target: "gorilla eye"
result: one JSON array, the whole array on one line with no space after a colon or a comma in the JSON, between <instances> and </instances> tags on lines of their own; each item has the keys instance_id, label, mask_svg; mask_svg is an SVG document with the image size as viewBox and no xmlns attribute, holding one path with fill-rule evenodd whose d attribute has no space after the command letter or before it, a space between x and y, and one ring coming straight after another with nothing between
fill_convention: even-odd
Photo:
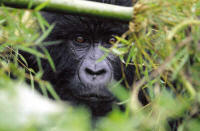
<instances>
[{"instance_id":1,"label":"gorilla eye","mask_svg":"<svg viewBox=\"0 0 200 131\"><path fill-rule=\"evenodd\" d=\"M115 43L117 40L115 37L110 37L112 38L109 38L108 42L111 44Z\"/></svg>"},{"instance_id":2,"label":"gorilla eye","mask_svg":"<svg viewBox=\"0 0 200 131\"><path fill-rule=\"evenodd\" d=\"M83 36L76 36L75 40L76 42L81 43L85 42L85 40Z\"/></svg>"}]
</instances>

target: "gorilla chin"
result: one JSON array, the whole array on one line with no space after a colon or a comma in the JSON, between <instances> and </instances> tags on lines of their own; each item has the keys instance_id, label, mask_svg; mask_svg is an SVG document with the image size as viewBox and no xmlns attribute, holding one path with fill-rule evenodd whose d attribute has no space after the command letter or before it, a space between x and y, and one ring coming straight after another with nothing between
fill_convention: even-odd
<instances>
[{"instance_id":1,"label":"gorilla chin","mask_svg":"<svg viewBox=\"0 0 200 131\"><path fill-rule=\"evenodd\" d=\"M108 83L107 85L103 84L100 84L96 85L95 82L91 84L87 83L88 84L79 83L79 87L76 87L77 91L73 89L73 93L71 93L73 100L71 100L72 105L78 106L81 105L86 106L91 112L93 117L103 116L105 115L112 110L114 103L118 102L117 101L117 99L115 97L109 90ZM79 90L82 89L81 91ZM76 81L77 83L77 80Z\"/></svg>"},{"instance_id":2,"label":"gorilla chin","mask_svg":"<svg viewBox=\"0 0 200 131\"><path fill-rule=\"evenodd\" d=\"M112 94L107 88L105 85L95 85L97 86L92 85L92 86L89 85L85 87L84 86L85 90L90 90L90 91L86 93L87 92L84 92L80 94L75 96L75 97L84 101L97 102L108 102L110 103L116 100L115 99L114 95L112 95Z\"/></svg>"}]
</instances>

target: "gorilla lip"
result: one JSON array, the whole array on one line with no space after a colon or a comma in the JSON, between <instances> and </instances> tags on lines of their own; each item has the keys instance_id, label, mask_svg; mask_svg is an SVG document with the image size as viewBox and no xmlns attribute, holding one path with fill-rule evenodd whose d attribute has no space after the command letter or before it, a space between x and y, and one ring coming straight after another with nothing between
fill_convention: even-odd
<instances>
[{"instance_id":1,"label":"gorilla lip","mask_svg":"<svg viewBox=\"0 0 200 131\"><path fill-rule=\"evenodd\" d=\"M89 94L87 95L83 95L75 96L78 98L82 100L91 101L98 101L111 102L115 100L114 97L98 96L100 95L93 94Z\"/></svg>"}]
</instances>

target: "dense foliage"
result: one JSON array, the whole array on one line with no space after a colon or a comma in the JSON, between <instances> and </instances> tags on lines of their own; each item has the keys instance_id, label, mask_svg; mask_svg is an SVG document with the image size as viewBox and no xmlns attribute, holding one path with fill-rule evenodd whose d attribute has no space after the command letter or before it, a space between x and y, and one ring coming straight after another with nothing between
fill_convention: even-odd
<instances>
[{"instance_id":1,"label":"dense foliage","mask_svg":"<svg viewBox=\"0 0 200 131\"><path fill-rule=\"evenodd\" d=\"M196 0L139 0L135 6L134 18L130 25L130 30L126 32L123 36L117 37L118 41L109 50L102 48L105 52L112 52L119 56L124 64L136 65L135 81L131 88L135 89L130 93L120 88L119 82L114 85L112 89L122 102L118 104L126 104L126 112L122 112L116 109L107 116L98 120L96 126L95 130L100 131L122 130L126 131L139 130L166 130L178 128L178 130L196 130L200 129L200 119L199 115L200 97L200 24L199 15L200 17L200 1ZM61 102L50 84L46 81L41 80L43 72L40 61L41 58L47 59L54 70L54 65L48 52L43 46L50 44L55 44L58 42L43 42L46 37L51 31L54 25L49 25L37 11L38 8L32 11L17 10L8 8L1 6L0 11L0 93L0 130L5 131L14 130L34 131L38 130L45 131L53 130L58 131L66 130L79 131L86 131L93 130L90 123L90 115L84 108L75 109ZM38 73L27 67L26 61L19 51L24 51L34 54L37 58L39 69ZM149 102L147 106L142 106L137 97L139 89L147 90L146 96ZM38 94L30 90L35 88L36 82L42 90L44 97L39 96ZM56 101L47 100L47 90L53 95ZM44 53L38 52L34 46L39 46ZM28 78L31 84L29 89L29 85L25 84ZM42 36L38 31L40 28L42 32ZM127 36L129 40L124 40ZM169 123L173 123L170 128ZM123 57L128 53L125 58Z\"/></svg>"}]
</instances>

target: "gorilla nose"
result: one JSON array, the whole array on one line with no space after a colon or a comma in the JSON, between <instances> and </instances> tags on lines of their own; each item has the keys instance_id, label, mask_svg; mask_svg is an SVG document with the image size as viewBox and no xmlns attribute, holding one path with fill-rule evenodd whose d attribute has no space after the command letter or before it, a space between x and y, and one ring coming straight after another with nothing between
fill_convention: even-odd
<instances>
[{"instance_id":1,"label":"gorilla nose","mask_svg":"<svg viewBox=\"0 0 200 131\"><path fill-rule=\"evenodd\" d=\"M111 81L112 74L111 71L110 66L104 61L99 63L95 63L89 62L88 61L83 63L82 64L79 71L79 77L81 81L85 84L100 85L104 85Z\"/></svg>"}]
</instances>

